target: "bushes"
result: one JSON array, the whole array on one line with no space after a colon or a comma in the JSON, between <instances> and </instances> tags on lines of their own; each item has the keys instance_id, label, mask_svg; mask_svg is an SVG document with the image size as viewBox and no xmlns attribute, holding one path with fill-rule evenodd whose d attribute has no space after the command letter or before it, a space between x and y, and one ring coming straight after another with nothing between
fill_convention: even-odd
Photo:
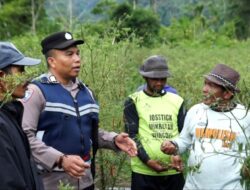
<instances>
[{"instance_id":1,"label":"bushes","mask_svg":"<svg viewBox=\"0 0 250 190\"><path fill-rule=\"evenodd\" d=\"M26 10L27 6L28 6L26 1L22 0L18 1L15 1L11 0L13 1L4 2L2 7L0 7L0 37L1 39L5 39L24 32L27 31L31 24L31 20L30 17L29 12L30 11Z\"/></svg>"},{"instance_id":2,"label":"bushes","mask_svg":"<svg viewBox=\"0 0 250 190\"><path fill-rule=\"evenodd\" d=\"M234 30L235 32L234 24L233 22L227 23L226 23L222 26L216 31L211 27L204 25L203 20L198 18L191 19L187 17L177 20L173 20L171 26L167 27L162 26L160 31L160 35L161 41L165 42L167 44L176 45L183 44L187 44L192 46L198 44L198 45L202 44L205 46L211 47L216 46L221 46L226 47L230 46L235 42L234 37Z\"/></svg>"},{"instance_id":3,"label":"bushes","mask_svg":"<svg viewBox=\"0 0 250 190\"><path fill-rule=\"evenodd\" d=\"M113 32L116 36L116 41L118 42L125 39L129 39L134 37L142 39L141 40L140 44L147 46L153 45L156 40L157 40L159 36L160 24L160 20L157 15L150 10L140 8L136 9L132 9L131 5L125 3L122 4L118 5L109 13L110 17L109 19L105 19L99 22L106 26L106 31ZM99 14L103 14L105 13L98 11L94 11ZM110 10L106 10L106 12L110 12ZM103 32L99 35L103 36Z\"/></svg>"},{"instance_id":4,"label":"bushes","mask_svg":"<svg viewBox=\"0 0 250 190\"><path fill-rule=\"evenodd\" d=\"M158 37L159 32L160 28L160 21L158 17L152 12L148 10L142 9L137 9L133 11L131 15L124 23L125 27L130 28L135 33L136 37L141 37L143 40L143 45L149 46L153 44L155 39L159 38Z\"/></svg>"}]
</instances>

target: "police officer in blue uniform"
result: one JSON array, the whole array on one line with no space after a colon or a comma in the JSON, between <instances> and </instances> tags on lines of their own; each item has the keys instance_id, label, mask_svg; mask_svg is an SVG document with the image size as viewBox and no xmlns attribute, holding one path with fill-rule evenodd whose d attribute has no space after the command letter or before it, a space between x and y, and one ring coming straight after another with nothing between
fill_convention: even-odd
<instances>
[{"instance_id":1,"label":"police officer in blue uniform","mask_svg":"<svg viewBox=\"0 0 250 190\"><path fill-rule=\"evenodd\" d=\"M28 94L22 101L24 105L24 112L23 127L29 138L33 154L40 169L45 189L56 189L61 181L74 187L80 189L94 189L93 178L92 174L94 170L91 171L90 166L94 164L93 158L97 148L109 148L115 150L122 150L132 156L136 155L136 147L134 142L125 133L117 134L113 132L108 132L98 129L98 121L99 106L96 101L91 90L82 82L77 78L81 67L81 60L78 45L84 44L84 40L75 40L70 32L61 31L50 35L43 39L41 43L42 48L42 52L45 56L48 68L48 72L35 79L29 87Z\"/></svg>"}]
</instances>

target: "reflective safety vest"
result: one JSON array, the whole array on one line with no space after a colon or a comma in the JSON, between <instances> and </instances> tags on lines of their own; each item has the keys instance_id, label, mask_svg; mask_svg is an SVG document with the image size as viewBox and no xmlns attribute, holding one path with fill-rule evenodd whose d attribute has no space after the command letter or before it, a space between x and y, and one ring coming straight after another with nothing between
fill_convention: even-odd
<instances>
[{"instance_id":1,"label":"reflective safety vest","mask_svg":"<svg viewBox=\"0 0 250 190\"><path fill-rule=\"evenodd\" d=\"M130 96L135 104L139 119L139 126L138 135L137 137L151 160L157 160L163 164L167 165L170 164L170 156L163 153L160 149L161 143L166 140L175 138L179 135L177 123L177 119L180 108L184 100L179 96L175 94L171 93L166 93L165 95L158 97L153 97L149 96L142 91L140 91L130 95ZM131 163L132 171L142 174L146 175L159 176L169 175L179 173L171 169L167 171L158 173L153 170L143 163L138 157L131 158Z\"/></svg>"},{"instance_id":2,"label":"reflective safety vest","mask_svg":"<svg viewBox=\"0 0 250 190\"><path fill-rule=\"evenodd\" d=\"M98 131L93 128L97 126L98 120L99 107L93 97L91 92L84 84L80 83L78 92L75 98L71 96L70 92L65 89L60 83L50 82L45 76L39 80L33 81L41 90L44 96L46 103L44 110L41 112L39 120L37 129L38 129L39 136L46 145L54 148L66 154L72 154L81 156L83 159L88 160L90 159L90 153L91 147L93 140L93 131Z\"/></svg>"}]
</instances>

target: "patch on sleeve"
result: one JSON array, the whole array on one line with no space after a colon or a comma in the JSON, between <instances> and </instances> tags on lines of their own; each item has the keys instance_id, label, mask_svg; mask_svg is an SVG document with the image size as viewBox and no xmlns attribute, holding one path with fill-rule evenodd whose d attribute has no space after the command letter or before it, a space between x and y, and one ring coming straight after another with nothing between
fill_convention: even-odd
<instances>
[{"instance_id":1,"label":"patch on sleeve","mask_svg":"<svg viewBox=\"0 0 250 190\"><path fill-rule=\"evenodd\" d=\"M26 90L24 98L21 99L21 101L25 103L26 102L32 97L34 91L32 90L34 89L29 89L27 90Z\"/></svg>"}]
</instances>

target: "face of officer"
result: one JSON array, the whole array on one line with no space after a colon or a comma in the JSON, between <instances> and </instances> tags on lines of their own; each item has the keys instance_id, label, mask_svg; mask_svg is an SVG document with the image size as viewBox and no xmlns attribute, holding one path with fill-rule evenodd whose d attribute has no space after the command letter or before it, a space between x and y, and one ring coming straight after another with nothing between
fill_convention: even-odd
<instances>
[{"instance_id":1,"label":"face of officer","mask_svg":"<svg viewBox=\"0 0 250 190\"><path fill-rule=\"evenodd\" d=\"M11 93L11 95L14 99L18 98L22 98L26 95L25 94L26 89L27 91L28 81L25 81L15 86L13 86L12 82L9 81L9 84L8 81L1 80L0 83L0 92L3 97L6 93ZM16 76L14 75L19 75L23 73L24 71L24 66L10 65L7 69L1 70L0 69L0 74L1 78L5 78L7 75L11 75L14 77Z\"/></svg>"},{"instance_id":2,"label":"face of officer","mask_svg":"<svg viewBox=\"0 0 250 190\"><path fill-rule=\"evenodd\" d=\"M77 46L73 46L63 50L59 50L55 49L50 50L49 55L47 58L47 61L49 65L49 69L51 73L55 76L58 81L63 84L67 84L71 81L75 79L78 75L80 71L81 62L80 58L80 54L79 50Z\"/></svg>"},{"instance_id":3,"label":"face of officer","mask_svg":"<svg viewBox=\"0 0 250 190\"><path fill-rule=\"evenodd\" d=\"M154 95L161 94L163 89L166 84L167 80L167 78L146 78L147 85L147 89L146 90L149 94Z\"/></svg>"}]
</instances>

